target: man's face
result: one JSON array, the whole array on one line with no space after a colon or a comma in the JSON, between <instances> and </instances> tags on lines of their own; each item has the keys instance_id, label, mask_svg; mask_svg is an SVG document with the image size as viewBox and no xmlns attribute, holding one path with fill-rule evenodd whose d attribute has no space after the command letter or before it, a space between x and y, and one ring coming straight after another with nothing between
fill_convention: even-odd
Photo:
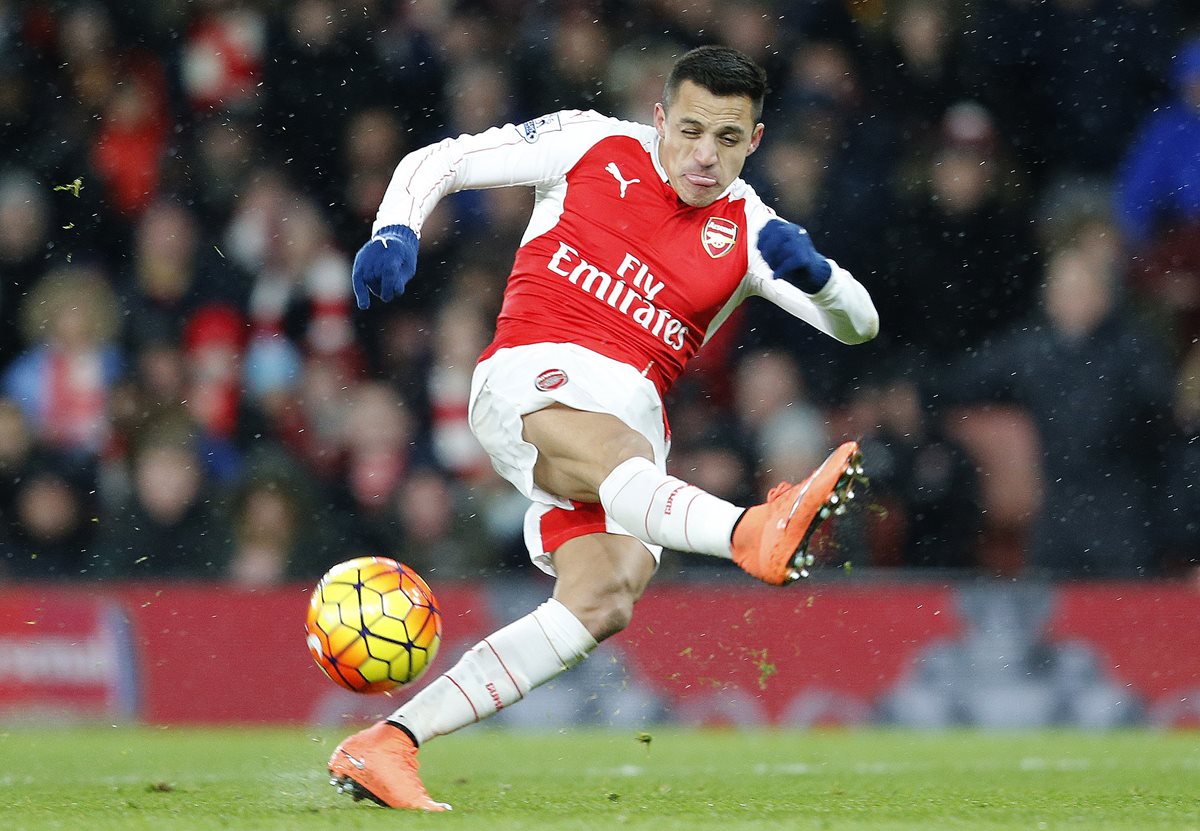
<instances>
[{"instance_id":1,"label":"man's face","mask_svg":"<svg viewBox=\"0 0 1200 831\"><path fill-rule=\"evenodd\" d=\"M758 147L764 127L754 121L753 102L746 96L718 96L690 81L684 80L676 91L668 113L661 103L655 105L654 122L660 138L659 159L671 185L683 202L694 207L705 207L714 202L741 173L747 156Z\"/></svg>"}]
</instances>

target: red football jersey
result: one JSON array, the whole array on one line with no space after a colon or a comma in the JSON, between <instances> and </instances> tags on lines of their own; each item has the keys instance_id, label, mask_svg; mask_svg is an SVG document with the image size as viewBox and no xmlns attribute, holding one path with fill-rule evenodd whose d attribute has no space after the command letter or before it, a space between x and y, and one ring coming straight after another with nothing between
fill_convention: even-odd
<instances>
[{"instance_id":1,"label":"red football jersey","mask_svg":"<svg viewBox=\"0 0 1200 831\"><path fill-rule=\"evenodd\" d=\"M539 342L574 343L635 367L665 393L710 334L747 295L760 294L840 340L859 341L874 324L874 308L866 292L849 273L834 264L834 276L820 293L811 296L774 277L757 250L757 232L775 215L743 180L735 180L715 203L700 209L683 203L668 182L657 156L658 135L653 127L608 118L592 112L567 111L469 136L449 139L408 156L399 165L378 214L375 228L403 223L416 231L443 195L465 188L531 185L536 189L535 207L510 274L494 339L481 358L500 348Z\"/></svg>"}]
</instances>

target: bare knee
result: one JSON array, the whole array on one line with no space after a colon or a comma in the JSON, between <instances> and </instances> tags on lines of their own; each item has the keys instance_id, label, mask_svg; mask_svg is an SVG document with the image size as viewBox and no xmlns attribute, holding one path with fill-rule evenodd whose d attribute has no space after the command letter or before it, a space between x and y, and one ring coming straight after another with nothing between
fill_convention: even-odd
<instances>
[{"instance_id":1,"label":"bare knee","mask_svg":"<svg viewBox=\"0 0 1200 831\"><path fill-rule=\"evenodd\" d=\"M605 475L618 465L632 458L639 457L653 460L654 456L653 449L649 441L639 433L630 429L607 436L602 446L602 456L608 468Z\"/></svg>"},{"instance_id":2,"label":"bare knee","mask_svg":"<svg viewBox=\"0 0 1200 831\"><path fill-rule=\"evenodd\" d=\"M565 599L559 598L580 620L597 641L602 641L624 630L632 621L634 605L636 600L634 593L626 586L610 585L600 588L588 595L579 595Z\"/></svg>"}]
</instances>

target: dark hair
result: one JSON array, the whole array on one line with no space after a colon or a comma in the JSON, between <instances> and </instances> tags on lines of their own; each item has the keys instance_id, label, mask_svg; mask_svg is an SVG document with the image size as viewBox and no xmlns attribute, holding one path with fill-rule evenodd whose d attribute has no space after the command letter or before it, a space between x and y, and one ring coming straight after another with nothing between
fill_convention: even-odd
<instances>
[{"instance_id":1,"label":"dark hair","mask_svg":"<svg viewBox=\"0 0 1200 831\"><path fill-rule=\"evenodd\" d=\"M683 81L690 81L718 96L746 96L752 101L755 120L761 116L764 98L767 90L767 79L765 70L739 51L728 47L710 45L696 48L681 56L673 66L665 84L662 103L665 109L669 109L672 98Z\"/></svg>"}]
</instances>

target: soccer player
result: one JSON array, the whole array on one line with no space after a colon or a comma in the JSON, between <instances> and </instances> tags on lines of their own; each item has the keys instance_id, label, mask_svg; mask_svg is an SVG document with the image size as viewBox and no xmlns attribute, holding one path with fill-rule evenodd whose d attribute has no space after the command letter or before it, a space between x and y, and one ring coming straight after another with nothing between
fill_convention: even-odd
<instances>
[{"instance_id":1,"label":"soccer player","mask_svg":"<svg viewBox=\"0 0 1200 831\"><path fill-rule=\"evenodd\" d=\"M401 160L380 206L371 237L356 256L352 277L359 307L398 296L415 272L420 228L440 198L462 189L522 185L536 187L535 207L512 267L494 337L475 368L468 421L499 473L533 501L524 526L532 561L556 578L553 596L537 609L486 638L385 720L342 741L328 763L338 789L391 807L435 811L450 807L430 798L418 775L417 748L431 739L483 720L584 659L600 641L622 630L656 569L662 546L726 558L768 584L783 585L801 576L811 532L846 498L861 469L857 443L846 442L803 482L774 487L764 503L745 510L664 473L669 441L662 400L688 361L741 301L758 294L843 343L861 343L878 333L878 317L868 293L848 272L818 253L803 228L779 219L739 177L746 158L760 146L766 73L743 54L724 47L700 47L675 63L650 126L616 120L591 112L565 111L436 143Z\"/></svg>"}]
</instances>

